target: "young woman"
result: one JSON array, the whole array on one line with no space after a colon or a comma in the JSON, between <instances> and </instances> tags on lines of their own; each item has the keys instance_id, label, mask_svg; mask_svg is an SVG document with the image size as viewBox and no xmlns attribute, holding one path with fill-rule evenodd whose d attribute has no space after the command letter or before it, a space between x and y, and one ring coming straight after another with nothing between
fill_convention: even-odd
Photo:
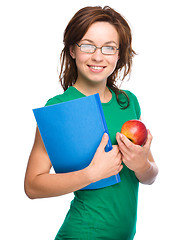
<instances>
[{"instance_id":1,"label":"young woman","mask_svg":"<svg viewBox=\"0 0 191 240\"><path fill-rule=\"evenodd\" d=\"M80 239L84 240L88 239L129 240L133 239L136 231L137 206L139 182L146 184L152 184L156 177L158 170L151 153L150 148L152 137L149 131L148 138L146 144L142 147L135 145L119 132L124 122L131 119L140 119L140 106L134 94L129 91L122 91L117 88L116 82L119 77L122 80L130 73L132 64L132 59L135 53L132 49L131 42L131 31L127 22L121 15L109 7L87 7L78 11L71 20L66 28L64 36L64 48L61 54L61 64L60 81L64 90L63 94L56 96L49 100L46 105L54 104L94 94L99 93L113 147L110 152L105 152L104 149L108 140L108 136L104 134L99 146L89 166L84 169L79 171L61 174L50 174L51 164L39 132L37 127L35 141L29 159L25 180L25 191L30 199L58 196L72 192L74 192L75 197L71 203L70 209L55 239ZM121 182L111 186L95 190L78 190L91 183L113 175L119 173L121 178Z\"/></svg>"}]
</instances>

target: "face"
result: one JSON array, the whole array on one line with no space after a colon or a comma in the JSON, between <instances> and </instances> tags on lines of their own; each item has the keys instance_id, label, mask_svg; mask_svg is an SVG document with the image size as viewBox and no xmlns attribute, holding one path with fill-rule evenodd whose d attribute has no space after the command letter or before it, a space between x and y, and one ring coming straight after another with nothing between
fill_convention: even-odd
<instances>
[{"instance_id":1,"label":"face","mask_svg":"<svg viewBox=\"0 0 191 240\"><path fill-rule=\"evenodd\" d=\"M118 49L114 55L106 55L102 54L101 49L96 49L95 53L86 53L81 51L79 46L75 45L75 46L70 48L70 53L73 59L75 59L78 72L78 77L77 81L86 81L94 83L106 82L108 77L112 74L116 67L119 57L119 53ZM97 46L95 47L109 46L119 48L119 37L117 32L114 26L107 22L96 22L90 26L87 32L83 37L79 43L78 41L78 45L85 44L89 44Z\"/></svg>"}]
</instances>

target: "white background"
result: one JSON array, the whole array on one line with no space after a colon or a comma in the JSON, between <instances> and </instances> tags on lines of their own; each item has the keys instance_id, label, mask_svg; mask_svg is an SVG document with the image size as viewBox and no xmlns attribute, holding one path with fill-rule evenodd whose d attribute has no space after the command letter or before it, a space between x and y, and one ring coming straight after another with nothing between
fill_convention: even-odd
<instances>
[{"instance_id":1,"label":"white background","mask_svg":"<svg viewBox=\"0 0 191 240\"><path fill-rule=\"evenodd\" d=\"M122 88L131 90L138 97L142 110L142 118L146 125L151 131L154 138L152 144L152 151L160 170L157 180L152 186L140 185L138 212L137 232L135 240L161 240L176 239L187 240L191 239L190 226L191 203L190 184L190 137L191 133L190 112L190 85L191 75L190 71L191 41L190 26L191 18L189 1L163 0L158 1L146 0L106 1L86 0L80 1L48 0L18 1L8 0L0 3L0 79L1 83L0 92L1 115L0 129L1 143L0 150L1 172L0 176L1 194L0 214L1 222L0 239L53 240L63 221L70 204L73 194L55 198L36 200L29 200L24 193L23 185L26 166L33 142L36 125L31 108L42 107L49 98L61 93L63 89L59 86L57 69L59 61L59 56L63 46L62 42L63 32L68 22L77 10L85 6L108 5L114 8L126 17L132 28L134 49L138 54L134 59L133 69L130 81L123 84Z\"/></svg>"}]
</instances>

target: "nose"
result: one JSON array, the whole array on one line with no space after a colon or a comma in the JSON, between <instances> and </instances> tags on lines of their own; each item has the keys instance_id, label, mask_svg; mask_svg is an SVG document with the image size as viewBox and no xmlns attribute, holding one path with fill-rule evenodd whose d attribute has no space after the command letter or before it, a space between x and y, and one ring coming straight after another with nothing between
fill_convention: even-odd
<instances>
[{"instance_id":1,"label":"nose","mask_svg":"<svg viewBox=\"0 0 191 240\"><path fill-rule=\"evenodd\" d=\"M104 58L100 48L95 49L97 50L92 54L92 60L99 62L103 61L103 57Z\"/></svg>"}]
</instances>

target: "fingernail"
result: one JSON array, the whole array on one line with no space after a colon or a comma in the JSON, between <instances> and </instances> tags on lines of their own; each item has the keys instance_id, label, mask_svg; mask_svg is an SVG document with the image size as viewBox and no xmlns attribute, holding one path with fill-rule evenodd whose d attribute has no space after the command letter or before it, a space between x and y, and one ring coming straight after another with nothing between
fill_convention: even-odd
<instances>
[{"instance_id":1,"label":"fingernail","mask_svg":"<svg viewBox=\"0 0 191 240\"><path fill-rule=\"evenodd\" d=\"M103 137L106 139L108 136L108 134L106 133L104 133Z\"/></svg>"},{"instance_id":2,"label":"fingernail","mask_svg":"<svg viewBox=\"0 0 191 240\"><path fill-rule=\"evenodd\" d=\"M120 139L121 137L121 136L120 132L117 132L117 135Z\"/></svg>"}]
</instances>

